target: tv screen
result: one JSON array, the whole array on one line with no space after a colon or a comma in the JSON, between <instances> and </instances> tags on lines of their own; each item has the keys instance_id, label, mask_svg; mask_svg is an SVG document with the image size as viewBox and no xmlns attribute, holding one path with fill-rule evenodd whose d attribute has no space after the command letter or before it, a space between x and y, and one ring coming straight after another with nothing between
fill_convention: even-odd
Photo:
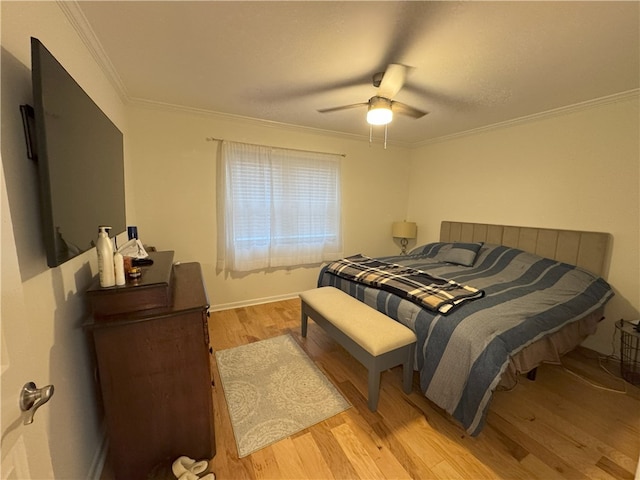
<instances>
[{"instance_id":1,"label":"tv screen","mask_svg":"<svg viewBox=\"0 0 640 480\"><path fill-rule=\"evenodd\" d=\"M48 267L54 267L94 247L99 225L112 226L111 236L126 231L123 144L123 135L119 130L74 80L65 69L38 39L31 37L32 71L37 158L40 186L40 196L44 241Z\"/></svg>"}]
</instances>

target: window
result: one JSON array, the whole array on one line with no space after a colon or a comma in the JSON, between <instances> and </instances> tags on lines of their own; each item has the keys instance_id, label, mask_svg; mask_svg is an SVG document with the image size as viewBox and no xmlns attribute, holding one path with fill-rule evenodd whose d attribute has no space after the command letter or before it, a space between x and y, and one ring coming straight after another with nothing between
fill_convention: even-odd
<instances>
[{"instance_id":1,"label":"window","mask_svg":"<svg viewBox=\"0 0 640 480\"><path fill-rule=\"evenodd\" d=\"M342 245L340 191L340 155L291 150L223 141L218 171L218 267L233 271L248 271L267 268L315 264L342 257Z\"/></svg>"}]
</instances>

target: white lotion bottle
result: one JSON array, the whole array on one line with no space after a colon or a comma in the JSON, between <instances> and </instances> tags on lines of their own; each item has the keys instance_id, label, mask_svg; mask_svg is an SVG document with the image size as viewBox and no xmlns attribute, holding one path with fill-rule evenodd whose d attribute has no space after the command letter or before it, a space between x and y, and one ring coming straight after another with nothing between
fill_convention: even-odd
<instances>
[{"instance_id":1,"label":"white lotion bottle","mask_svg":"<svg viewBox=\"0 0 640 480\"><path fill-rule=\"evenodd\" d=\"M98 259L98 263L100 284L101 287L111 287L115 285L114 257L113 246L108 234L111 227L107 226L98 226L99 232L96 247Z\"/></svg>"},{"instance_id":2,"label":"white lotion bottle","mask_svg":"<svg viewBox=\"0 0 640 480\"><path fill-rule=\"evenodd\" d=\"M118 287L126 284L126 281L124 269L124 259L122 254L116 251L113 257L114 261L115 283Z\"/></svg>"}]
</instances>

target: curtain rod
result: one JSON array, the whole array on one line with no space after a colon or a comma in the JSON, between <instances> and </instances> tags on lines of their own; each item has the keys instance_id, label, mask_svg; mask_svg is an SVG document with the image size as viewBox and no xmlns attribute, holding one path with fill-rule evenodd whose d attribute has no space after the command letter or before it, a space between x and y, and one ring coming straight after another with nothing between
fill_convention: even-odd
<instances>
[{"instance_id":1,"label":"curtain rod","mask_svg":"<svg viewBox=\"0 0 640 480\"><path fill-rule=\"evenodd\" d=\"M276 147L267 145L253 144L245 142L236 142L239 143L244 143L248 145L263 147L276 148L307 153L317 153L334 155L338 155L342 157L346 157L346 154L342 153L337 154L332 152L322 152L307 150L290 148L286 147ZM213 137L206 137L206 141L217 141L221 142L226 140Z\"/></svg>"}]
</instances>

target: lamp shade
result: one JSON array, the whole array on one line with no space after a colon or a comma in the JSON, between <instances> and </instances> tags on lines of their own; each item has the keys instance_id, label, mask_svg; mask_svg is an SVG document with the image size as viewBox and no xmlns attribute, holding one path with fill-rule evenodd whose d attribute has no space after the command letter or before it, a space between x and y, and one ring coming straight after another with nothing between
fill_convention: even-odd
<instances>
[{"instance_id":1,"label":"lamp shade","mask_svg":"<svg viewBox=\"0 0 640 480\"><path fill-rule=\"evenodd\" d=\"M414 222L410 222L402 221L400 222L394 222L392 225L392 236L398 238L412 239L416 238L417 234L417 224Z\"/></svg>"}]
</instances>

